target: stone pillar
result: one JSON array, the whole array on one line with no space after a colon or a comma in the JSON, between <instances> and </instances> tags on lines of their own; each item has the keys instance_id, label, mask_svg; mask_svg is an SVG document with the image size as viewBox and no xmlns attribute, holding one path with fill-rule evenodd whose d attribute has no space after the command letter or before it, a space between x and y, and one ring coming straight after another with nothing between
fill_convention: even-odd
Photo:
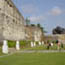
<instances>
[{"instance_id":1,"label":"stone pillar","mask_svg":"<svg viewBox=\"0 0 65 65\"><path fill-rule=\"evenodd\" d=\"M44 45L44 41L42 41L42 45Z\"/></svg>"},{"instance_id":2,"label":"stone pillar","mask_svg":"<svg viewBox=\"0 0 65 65\"><path fill-rule=\"evenodd\" d=\"M53 43L51 43L52 48L53 47Z\"/></svg>"},{"instance_id":3,"label":"stone pillar","mask_svg":"<svg viewBox=\"0 0 65 65\"><path fill-rule=\"evenodd\" d=\"M8 54L8 49L7 40L4 40L3 43L2 49L2 53L7 54Z\"/></svg>"},{"instance_id":4,"label":"stone pillar","mask_svg":"<svg viewBox=\"0 0 65 65\"><path fill-rule=\"evenodd\" d=\"M34 46L35 48L36 44L34 41Z\"/></svg>"},{"instance_id":5,"label":"stone pillar","mask_svg":"<svg viewBox=\"0 0 65 65\"><path fill-rule=\"evenodd\" d=\"M34 47L34 43L32 41L31 43L31 47Z\"/></svg>"},{"instance_id":6,"label":"stone pillar","mask_svg":"<svg viewBox=\"0 0 65 65\"><path fill-rule=\"evenodd\" d=\"M16 41L16 50L20 51L18 50L20 50L20 46L19 41Z\"/></svg>"},{"instance_id":7,"label":"stone pillar","mask_svg":"<svg viewBox=\"0 0 65 65\"><path fill-rule=\"evenodd\" d=\"M42 45L41 41L40 43L39 41L39 45Z\"/></svg>"}]
</instances>

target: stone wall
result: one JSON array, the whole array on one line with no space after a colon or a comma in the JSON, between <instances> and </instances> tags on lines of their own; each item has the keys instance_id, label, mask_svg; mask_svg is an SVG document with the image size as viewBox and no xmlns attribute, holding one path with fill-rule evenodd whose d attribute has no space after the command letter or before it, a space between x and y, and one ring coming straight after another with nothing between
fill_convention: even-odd
<instances>
[{"instance_id":1,"label":"stone wall","mask_svg":"<svg viewBox=\"0 0 65 65\"><path fill-rule=\"evenodd\" d=\"M4 40L2 39L9 40L21 40L25 39L25 33L24 22L25 22L23 17L16 7L11 0L0 0L0 39Z\"/></svg>"},{"instance_id":2,"label":"stone wall","mask_svg":"<svg viewBox=\"0 0 65 65\"><path fill-rule=\"evenodd\" d=\"M39 41L43 40L42 39L42 33L41 29L35 26L25 26L26 34L26 40Z\"/></svg>"},{"instance_id":3,"label":"stone wall","mask_svg":"<svg viewBox=\"0 0 65 65\"><path fill-rule=\"evenodd\" d=\"M64 43L62 44L65 44L65 34L60 34L62 35L56 35L58 36L58 40L60 40Z\"/></svg>"},{"instance_id":4,"label":"stone wall","mask_svg":"<svg viewBox=\"0 0 65 65\"><path fill-rule=\"evenodd\" d=\"M55 35L49 35L45 36L45 41L51 40L49 41L58 40L59 40L63 42L65 45L65 34L59 34L61 35L57 34Z\"/></svg>"}]
</instances>

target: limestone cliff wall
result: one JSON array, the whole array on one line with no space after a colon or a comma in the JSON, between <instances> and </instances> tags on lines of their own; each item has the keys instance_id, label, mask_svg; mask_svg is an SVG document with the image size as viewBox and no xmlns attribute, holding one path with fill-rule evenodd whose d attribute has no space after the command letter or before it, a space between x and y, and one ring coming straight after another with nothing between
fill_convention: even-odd
<instances>
[{"instance_id":1,"label":"limestone cliff wall","mask_svg":"<svg viewBox=\"0 0 65 65\"><path fill-rule=\"evenodd\" d=\"M24 22L25 22L23 17L16 7L11 0L0 0L0 39L13 40L21 40L25 39L25 33Z\"/></svg>"}]
</instances>

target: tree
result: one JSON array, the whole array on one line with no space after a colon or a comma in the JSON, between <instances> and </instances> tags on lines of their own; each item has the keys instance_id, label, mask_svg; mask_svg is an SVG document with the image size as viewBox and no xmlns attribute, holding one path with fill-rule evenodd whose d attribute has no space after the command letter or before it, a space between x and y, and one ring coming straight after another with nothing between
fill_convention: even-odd
<instances>
[{"instance_id":1,"label":"tree","mask_svg":"<svg viewBox=\"0 0 65 65\"><path fill-rule=\"evenodd\" d=\"M26 21L26 25L30 25L30 20L27 16Z\"/></svg>"},{"instance_id":2,"label":"tree","mask_svg":"<svg viewBox=\"0 0 65 65\"><path fill-rule=\"evenodd\" d=\"M31 26L37 26L35 24L31 24Z\"/></svg>"},{"instance_id":3,"label":"tree","mask_svg":"<svg viewBox=\"0 0 65 65\"><path fill-rule=\"evenodd\" d=\"M37 27L39 27L40 29L41 26L38 22Z\"/></svg>"},{"instance_id":4,"label":"tree","mask_svg":"<svg viewBox=\"0 0 65 65\"><path fill-rule=\"evenodd\" d=\"M52 33L55 34L65 34L65 29L59 26L57 26L57 27L53 29Z\"/></svg>"},{"instance_id":5,"label":"tree","mask_svg":"<svg viewBox=\"0 0 65 65\"><path fill-rule=\"evenodd\" d=\"M47 31L45 31L44 27L41 27L41 30L43 33L47 33Z\"/></svg>"},{"instance_id":6,"label":"tree","mask_svg":"<svg viewBox=\"0 0 65 65\"><path fill-rule=\"evenodd\" d=\"M44 26L43 28L39 22L37 25L37 27L39 27L43 33L48 33L44 30Z\"/></svg>"}]
</instances>

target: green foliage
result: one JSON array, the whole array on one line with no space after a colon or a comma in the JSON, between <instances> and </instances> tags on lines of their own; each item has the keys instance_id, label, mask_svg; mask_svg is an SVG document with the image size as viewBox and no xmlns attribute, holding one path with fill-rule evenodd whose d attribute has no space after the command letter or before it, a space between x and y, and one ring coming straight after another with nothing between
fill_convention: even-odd
<instances>
[{"instance_id":1,"label":"green foliage","mask_svg":"<svg viewBox=\"0 0 65 65\"><path fill-rule=\"evenodd\" d=\"M24 50L37 50L35 51L40 50L46 50L46 46L35 46L37 47L31 47L33 48L30 47L22 49Z\"/></svg>"},{"instance_id":2,"label":"green foliage","mask_svg":"<svg viewBox=\"0 0 65 65\"><path fill-rule=\"evenodd\" d=\"M23 40L25 41L20 41L20 48L22 48L26 50L47 50L47 45L46 44L44 45L39 46L39 42L34 42L36 43L36 47L31 48L31 43L30 45L31 41L27 41ZM16 41L9 41L8 39L8 44L9 48L15 47L16 45ZM53 41L54 42L54 46L52 48L51 46L49 50L57 50L57 46L56 41ZM65 44L63 44L63 49L62 47L60 48L64 50L65 48ZM51 42L49 39L48 42L48 43ZM1 49L0 48L0 50L1 50Z\"/></svg>"},{"instance_id":3,"label":"green foliage","mask_svg":"<svg viewBox=\"0 0 65 65\"><path fill-rule=\"evenodd\" d=\"M45 31L44 26L43 28L39 22L37 25L37 27L39 27L43 33L47 33L47 31Z\"/></svg>"},{"instance_id":4,"label":"green foliage","mask_svg":"<svg viewBox=\"0 0 65 65\"><path fill-rule=\"evenodd\" d=\"M30 42L30 40L26 42L28 48L29 47L30 47L31 40Z\"/></svg>"},{"instance_id":5,"label":"green foliage","mask_svg":"<svg viewBox=\"0 0 65 65\"><path fill-rule=\"evenodd\" d=\"M0 48L0 55L2 55L2 48Z\"/></svg>"},{"instance_id":6,"label":"green foliage","mask_svg":"<svg viewBox=\"0 0 65 65\"><path fill-rule=\"evenodd\" d=\"M20 41L20 47L25 47L26 45L26 41Z\"/></svg>"},{"instance_id":7,"label":"green foliage","mask_svg":"<svg viewBox=\"0 0 65 65\"><path fill-rule=\"evenodd\" d=\"M20 47L30 47L30 42L32 41L28 41L22 40L24 41L19 41L20 43ZM8 40L8 46L11 47L15 47L16 45L16 41L12 41Z\"/></svg>"},{"instance_id":8,"label":"green foliage","mask_svg":"<svg viewBox=\"0 0 65 65\"><path fill-rule=\"evenodd\" d=\"M39 43L38 41L34 43L36 43L37 46Z\"/></svg>"},{"instance_id":9,"label":"green foliage","mask_svg":"<svg viewBox=\"0 0 65 65\"><path fill-rule=\"evenodd\" d=\"M35 24L31 24L31 26L37 26Z\"/></svg>"},{"instance_id":10,"label":"green foliage","mask_svg":"<svg viewBox=\"0 0 65 65\"><path fill-rule=\"evenodd\" d=\"M25 41L20 41L20 46L24 48L25 47L30 47L30 45L31 41L27 41L23 40Z\"/></svg>"},{"instance_id":11,"label":"green foliage","mask_svg":"<svg viewBox=\"0 0 65 65\"><path fill-rule=\"evenodd\" d=\"M49 48L51 49L49 50L57 50L57 44L54 44L54 46Z\"/></svg>"},{"instance_id":12,"label":"green foliage","mask_svg":"<svg viewBox=\"0 0 65 65\"><path fill-rule=\"evenodd\" d=\"M8 40L8 46L11 47L15 47L16 43L16 41L12 41Z\"/></svg>"},{"instance_id":13,"label":"green foliage","mask_svg":"<svg viewBox=\"0 0 65 65\"><path fill-rule=\"evenodd\" d=\"M39 27L40 29L41 26L38 22L37 27Z\"/></svg>"},{"instance_id":14,"label":"green foliage","mask_svg":"<svg viewBox=\"0 0 65 65\"><path fill-rule=\"evenodd\" d=\"M26 25L30 25L30 21L28 17L26 19Z\"/></svg>"}]
</instances>

